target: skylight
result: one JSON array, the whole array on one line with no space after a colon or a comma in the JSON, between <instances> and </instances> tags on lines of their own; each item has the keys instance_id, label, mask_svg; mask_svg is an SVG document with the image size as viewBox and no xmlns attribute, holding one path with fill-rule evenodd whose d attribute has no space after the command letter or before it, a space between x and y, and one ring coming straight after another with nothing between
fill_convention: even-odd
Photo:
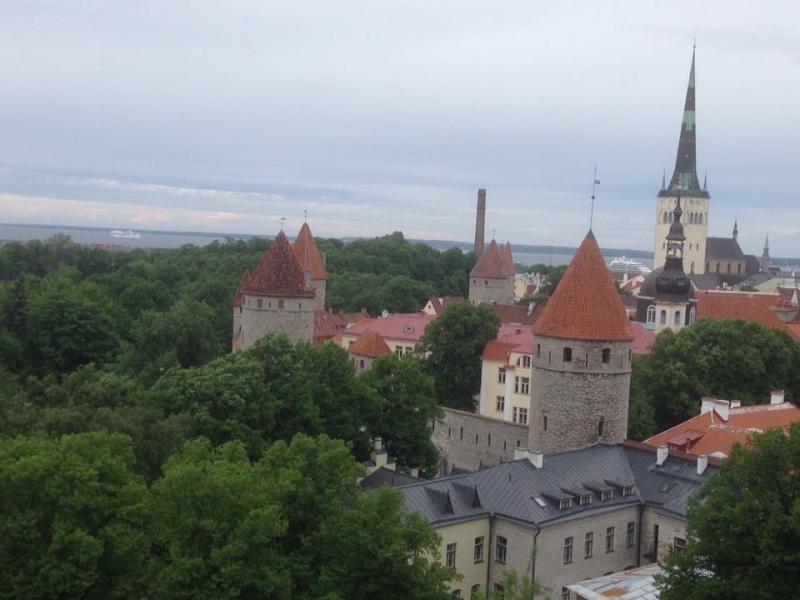
<instances>
[{"instance_id":1,"label":"skylight","mask_svg":"<svg viewBox=\"0 0 800 600\"><path fill-rule=\"evenodd\" d=\"M534 496L533 499L537 504L538 505L543 508L547 506L547 504L545 500L540 496Z\"/></svg>"}]
</instances>

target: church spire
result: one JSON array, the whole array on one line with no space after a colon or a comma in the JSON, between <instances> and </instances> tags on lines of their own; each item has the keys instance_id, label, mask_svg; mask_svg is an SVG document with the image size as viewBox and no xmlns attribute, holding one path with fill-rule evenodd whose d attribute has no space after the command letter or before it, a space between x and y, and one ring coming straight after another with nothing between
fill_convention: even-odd
<instances>
[{"instance_id":1,"label":"church spire","mask_svg":"<svg viewBox=\"0 0 800 600\"><path fill-rule=\"evenodd\" d=\"M667 190L671 192L681 192L685 195L706 195L700 184L697 173L696 156L695 102L695 52L693 48L690 74L687 89L676 160L675 169Z\"/></svg>"}]
</instances>

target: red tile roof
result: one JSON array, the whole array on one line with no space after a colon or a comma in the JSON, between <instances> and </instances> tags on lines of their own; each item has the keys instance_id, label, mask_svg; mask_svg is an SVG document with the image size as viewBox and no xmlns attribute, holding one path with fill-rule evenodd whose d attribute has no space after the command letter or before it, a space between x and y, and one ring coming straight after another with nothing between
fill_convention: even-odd
<instances>
[{"instance_id":1,"label":"red tile roof","mask_svg":"<svg viewBox=\"0 0 800 600\"><path fill-rule=\"evenodd\" d=\"M431 297L428 301L431 305L436 315L439 315L446 308L451 305L464 302L465 298L461 296L446 296L444 297Z\"/></svg>"},{"instance_id":2,"label":"red tile roof","mask_svg":"<svg viewBox=\"0 0 800 600\"><path fill-rule=\"evenodd\" d=\"M530 325L535 323L542 313L543 307L539 304L535 304L532 310L529 305L514 305L492 304L491 306L501 319L501 323L512 323Z\"/></svg>"},{"instance_id":3,"label":"red tile roof","mask_svg":"<svg viewBox=\"0 0 800 600\"><path fill-rule=\"evenodd\" d=\"M745 292L698 291L697 319L708 318L713 320L734 319L759 323L772 329L785 331L797 339L797 335L770 309L763 299L759 299L756 295Z\"/></svg>"},{"instance_id":4,"label":"red tile roof","mask_svg":"<svg viewBox=\"0 0 800 600\"><path fill-rule=\"evenodd\" d=\"M513 352L529 354L533 354L534 340L534 336L531 327L520 323L503 323L500 328L496 339L487 343L482 354L481 359L486 360L508 362L509 354Z\"/></svg>"},{"instance_id":5,"label":"red tile roof","mask_svg":"<svg viewBox=\"0 0 800 600\"><path fill-rule=\"evenodd\" d=\"M306 287L304 272L293 251L283 231L281 231L277 236L256 267L245 275L240 286L240 292L251 294L278 297L301 298L315 298L315 292L312 288Z\"/></svg>"},{"instance_id":6,"label":"red tile roof","mask_svg":"<svg viewBox=\"0 0 800 600\"><path fill-rule=\"evenodd\" d=\"M310 229L307 223L304 223L292 247L304 271L310 271L312 280L327 280L328 276L321 253L320 253Z\"/></svg>"},{"instance_id":7,"label":"red tile roof","mask_svg":"<svg viewBox=\"0 0 800 600\"><path fill-rule=\"evenodd\" d=\"M385 339L399 339L417 342L421 339L427 326L435 317L420 313L396 313L383 317L364 319L346 329L343 334L359 336L370 330L379 334Z\"/></svg>"},{"instance_id":8,"label":"red tile roof","mask_svg":"<svg viewBox=\"0 0 800 600\"><path fill-rule=\"evenodd\" d=\"M730 409L727 422L714 410L698 415L648 439L645 443L655 446L672 444L679 447L688 442L688 452L694 455L720 453L728 455L735 443L747 444L752 433L778 428L787 429L791 424L800 420L800 409L789 402L780 404L757 405Z\"/></svg>"},{"instance_id":9,"label":"red tile roof","mask_svg":"<svg viewBox=\"0 0 800 600\"><path fill-rule=\"evenodd\" d=\"M634 334L618 292L594 236L591 230L578 249L573 259L534 327L534 334L565 339L596 341L630 341L634 339Z\"/></svg>"},{"instance_id":10,"label":"red tile roof","mask_svg":"<svg viewBox=\"0 0 800 600\"><path fill-rule=\"evenodd\" d=\"M649 355L656 336L654 331L646 328L644 323L638 322L630 322L634 333L633 347L632 349L634 354L639 355Z\"/></svg>"},{"instance_id":11,"label":"red tile roof","mask_svg":"<svg viewBox=\"0 0 800 600\"><path fill-rule=\"evenodd\" d=\"M509 266L508 266L510 247L506 250L505 248L501 249L493 239L469 274L472 277L476 277L500 279L509 277ZM513 259L511 265L513 269Z\"/></svg>"},{"instance_id":12,"label":"red tile roof","mask_svg":"<svg viewBox=\"0 0 800 600\"><path fill-rule=\"evenodd\" d=\"M505 246L502 249L502 253L503 263L505 274L509 276L513 276L516 274L516 270L514 262L512 250L510 242L507 242Z\"/></svg>"},{"instance_id":13,"label":"red tile roof","mask_svg":"<svg viewBox=\"0 0 800 600\"><path fill-rule=\"evenodd\" d=\"M383 338L376 331L368 330L358 338L348 349L351 354L365 357L374 358L391 355L392 351Z\"/></svg>"},{"instance_id":14,"label":"red tile roof","mask_svg":"<svg viewBox=\"0 0 800 600\"><path fill-rule=\"evenodd\" d=\"M313 339L315 344L320 344L332 340L346 330L347 326L356 323L361 320L370 318L366 311L354 313L348 313L340 312L336 313L323 310L315 310L314 333Z\"/></svg>"}]
</instances>

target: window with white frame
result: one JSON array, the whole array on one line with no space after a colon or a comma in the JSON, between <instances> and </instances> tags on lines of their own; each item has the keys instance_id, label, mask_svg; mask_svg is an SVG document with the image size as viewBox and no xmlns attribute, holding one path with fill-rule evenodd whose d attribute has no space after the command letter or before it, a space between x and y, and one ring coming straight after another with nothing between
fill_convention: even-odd
<instances>
[{"instance_id":1,"label":"window with white frame","mask_svg":"<svg viewBox=\"0 0 800 600\"><path fill-rule=\"evenodd\" d=\"M500 412L504 412L505 401L505 397L499 394L496 398L496 410Z\"/></svg>"},{"instance_id":2,"label":"window with white frame","mask_svg":"<svg viewBox=\"0 0 800 600\"><path fill-rule=\"evenodd\" d=\"M529 409L520 407L519 410L519 423L523 424L527 424L528 422L528 410Z\"/></svg>"},{"instance_id":3,"label":"window with white frame","mask_svg":"<svg viewBox=\"0 0 800 600\"><path fill-rule=\"evenodd\" d=\"M505 383L506 379L506 370L504 367L500 367L498 370L497 382L500 383Z\"/></svg>"},{"instance_id":4,"label":"window with white frame","mask_svg":"<svg viewBox=\"0 0 800 600\"><path fill-rule=\"evenodd\" d=\"M634 546L635 542L635 533L636 525L634 521L632 521L627 523L626 540L626 547L630 548Z\"/></svg>"},{"instance_id":5,"label":"window with white frame","mask_svg":"<svg viewBox=\"0 0 800 600\"><path fill-rule=\"evenodd\" d=\"M686 544L686 539L682 538L675 537L673 545L674 551L677 553L681 553L685 550Z\"/></svg>"},{"instance_id":6,"label":"window with white frame","mask_svg":"<svg viewBox=\"0 0 800 600\"><path fill-rule=\"evenodd\" d=\"M507 559L507 538L501 536L497 536L496 541L496 561L500 563L505 564Z\"/></svg>"},{"instance_id":7,"label":"window with white frame","mask_svg":"<svg viewBox=\"0 0 800 600\"><path fill-rule=\"evenodd\" d=\"M526 368L532 367L531 366L531 356L529 355L523 355L522 358L522 366Z\"/></svg>"},{"instance_id":8,"label":"window with white frame","mask_svg":"<svg viewBox=\"0 0 800 600\"><path fill-rule=\"evenodd\" d=\"M446 567L449 568L454 569L456 564L456 553L457 543L448 543L446 547Z\"/></svg>"},{"instance_id":9,"label":"window with white frame","mask_svg":"<svg viewBox=\"0 0 800 600\"><path fill-rule=\"evenodd\" d=\"M481 597L480 594L480 584L476 584L471 587L470 595L470 599L473 600L477 600Z\"/></svg>"},{"instance_id":10,"label":"window with white frame","mask_svg":"<svg viewBox=\"0 0 800 600\"><path fill-rule=\"evenodd\" d=\"M484 536L480 536L475 538L474 545L474 550L473 557L474 563L478 563L483 562L484 552Z\"/></svg>"},{"instance_id":11,"label":"window with white frame","mask_svg":"<svg viewBox=\"0 0 800 600\"><path fill-rule=\"evenodd\" d=\"M601 493L601 500L604 501L608 500L613 499L614 495L614 491L609 489L610 490L603 490Z\"/></svg>"},{"instance_id":12,"label":"window with white frame","mask_svg":"<svg viewBox=\"0 0 800 600\"><path fill-rule=\"evenodd\" d=\"M514 380L519 380L518 391L516 388L515 391L520 394L525 395L529 394L530 390L530 378L526 377L519 377ZM515 384L515 388L517 387Z\"/></svg>"},{"instance_id":13,"label":"window with white frame","mask_svg":"<svg viewBox=\"0 0 800 600\"><path fill-rule=\"evenodd\" d=\"M585 551L584 555L585 559L591 558L593 554L593 532L587 532L585 535Z\"/></svg>"},{"instance_id":14,"label":"window with white frame","mask_svg":"<svg viewBox=\"0 0 800 600\"><path fill-rule=\"evenodd\" d=\"M564 542L563 553L563 560L564 564L568 564L572 563L573 557L573 537L566 537Z\"/></svg>"},{"instance_id":15,"label":"window with white frame","mask_svg":"<svg viewBox=\"0 0 800 600\"><path fill-rule=\"evenodd\" d=\"M615 547L615 527L608 527L606 531L606 552L609 553L614 551Z\"/></svg>"},{"instance_id":16,"label":"window with white frame","mask_svg":"<svg viewBox=\"0 0 800 600\"><path fill-rule=\"evenodd\" d=\"M512 422L517 423L518 421L518 407L514 406L513 408L512 406Z\"/></svg>"},{"instance_id":17,"label":"window with white frame","mask_svg":"<svg viewBox=\"0 0 800 600\"><path fill-rule=\"evenodd\" d=\"M646 323L655 325L656 321L656 309L655 305L649 305L647 309L646 316Z\"/></svg>"}]
</instances>

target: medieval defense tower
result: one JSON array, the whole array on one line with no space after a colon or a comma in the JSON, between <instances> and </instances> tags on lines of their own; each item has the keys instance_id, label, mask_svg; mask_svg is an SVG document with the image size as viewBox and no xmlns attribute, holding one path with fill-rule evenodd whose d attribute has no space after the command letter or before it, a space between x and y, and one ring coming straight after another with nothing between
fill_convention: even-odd
<instances>
[{"instance_id":1,"label":"medieval defense tower","mask_svg":"<svg viewBox=\"0 0 800 600\"><path fill-rule=\"evenodd\" d=\"M627 434L633 331L615 286L594 236L591 230L582 243L554 293L534 326L534 348L529 450L548 454L585 447L599 442L611 444L622 443Z\"/></svg>"},{"instance_id":2,"label":"medieval defense tower","mask_svg":"<svg viewBox=\"0 0 800 600\"><path fill-rule=\"evenodd\" d=\"M664 265L667 252L666 237L669 231L678 197L683 200L684 224L686 239L684 251L684 265L690 274L701 274L705 272L706 258L706 246L710 205L710 196L706 188L706 182L701 188L697 173L696 148L695 93L695 54L693 50L689 80L687 90L674 172L668 185L662 180L662 188L657 197L657 208L654 255L654 265Z\"/></svg>"},{"instance_id":3,"label":"medieval defense tower","mask_svg":"<svg viewBox=\"0 0 800 600\"><path fill-rule=\"evenodd\" d=\"M304 222L296 239L292 246L294 252L304 273L306 280L315 291L315 309L320 310L325 310L326 292L326 285L328 278L324 257L319 250L307 222Z\"/></svg>"}]
</instances>

